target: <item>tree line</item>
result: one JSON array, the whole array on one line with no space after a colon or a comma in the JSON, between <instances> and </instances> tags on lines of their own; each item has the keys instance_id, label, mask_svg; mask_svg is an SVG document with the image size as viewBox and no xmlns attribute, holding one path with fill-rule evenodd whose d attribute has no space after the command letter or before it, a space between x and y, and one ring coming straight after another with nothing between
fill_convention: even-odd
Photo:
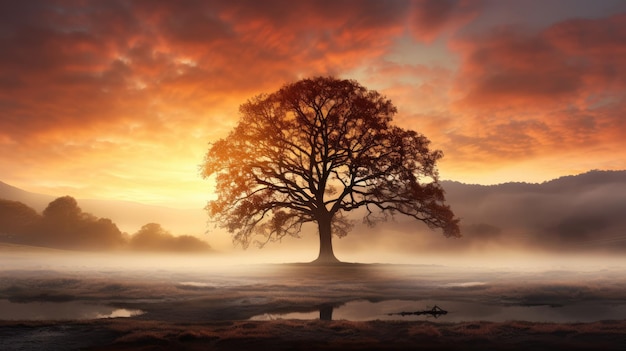
<instances>
[{"instance_id":1,"label":"tree line","mask_svg":"<svg viewBox=\"0 0 626 351\"><path fill-rule=\"evenodd\" d=\"M100 218L90 213L83 212L74 198L70 196L63 196L51 201L41 214L25 204L17 201L0 199L0 241L9 243L26 245L75 250L103 251L120 250L147 251L178 251L182 252L210 250L210 245L190 235L174 236L157 223L149 223L144 225L135 233L131 235L120 231L116 224L110 218Z\"/></svg>"}]
</instances>

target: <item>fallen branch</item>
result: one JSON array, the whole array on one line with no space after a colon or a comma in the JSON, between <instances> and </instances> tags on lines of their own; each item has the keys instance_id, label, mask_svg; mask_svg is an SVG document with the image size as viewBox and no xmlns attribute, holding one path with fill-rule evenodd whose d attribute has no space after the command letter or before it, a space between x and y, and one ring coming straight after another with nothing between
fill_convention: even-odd
<instances>
[{"instance_id":1,"label":"fallen branch","mask_svg":"<svg viewBox=\"0 0 626 351\"><path fill-rule=\"evenodd\" d=\"M438 306L436 305L429 310L425 310L412 312L408 312L390 313L387 315L399 315L403 316L410 315L430 315L436 318L437 318L442 315L444 315L448 313L448 311L444 310Z\"/></svg>"}]
</instances>

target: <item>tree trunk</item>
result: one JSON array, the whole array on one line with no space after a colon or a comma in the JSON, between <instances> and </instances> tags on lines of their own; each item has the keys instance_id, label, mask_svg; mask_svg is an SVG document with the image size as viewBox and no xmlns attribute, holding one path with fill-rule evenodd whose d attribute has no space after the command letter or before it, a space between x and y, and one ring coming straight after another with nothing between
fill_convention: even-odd
<instances>
[{"instance_id":1,"label":"tree trunk","mask_svg":"<svg viewBox=\"0 0 626 351\"><path fill-rule=\"evenodd\" d=\"M320 248L318 258L312 262L314 263L339 263L340 261L335 257L332 246L331 218L322 218L318 220L318 225L320 244Z\"/></svg>"},{"instance_id":2,"label":"tree trunk","mask_svg":"<svg viewBox=\"0 0 626 351\"><path fill-rule=\"evenodd\" d=\"M328 321L332 321L333 307L332 305L321 305L320 308L319 313L320 311L320 315L319 319L322 320Z\"/></svg>"}]
</instances>

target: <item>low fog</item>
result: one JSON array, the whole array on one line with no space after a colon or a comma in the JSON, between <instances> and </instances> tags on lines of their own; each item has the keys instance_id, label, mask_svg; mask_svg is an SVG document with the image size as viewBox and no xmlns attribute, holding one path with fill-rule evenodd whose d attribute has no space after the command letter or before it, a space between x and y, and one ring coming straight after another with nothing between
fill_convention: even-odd
<instances>
[{"instance_id":1,"label":"low fog","mask_svg":"<svg viewBox=\"0 0 626 351\"><path fill-rule=\"evenodd\" d=\"M541 184L511 183L491 186L471 185L448 181L443 182L447 200L455 213L461 220L462 237L458 239L446 239L438 232L430 230L424 225L400 216L371 228L357 223L352 235L336 241L337 252L348 251L356 247L360 249L388 247L391 252L408 253L464 252L493 253L512 251L526 251L532 253L564 253L571 254L612 252L623 253L626 248L626 172L607 172L595 171L576 176L565 177Z\"/></svg>"},{"instance_id":2,"label":"low fog","mask_svg":"<svg viewBox=\"0 0 626 351\"><path fill-rule=\"evenodd\" d=\"M354 227L347 237L334 239L335 252L339 259L362 262L424 262L426 257L434 262L444 263L452 258L456 259L462 255L469 261L479 260L524 261L531 257L542 257L549 261L551 257L575 257L591 256L610 261L626 252L626 171L593 171L581 175L564 177L540 184L512 183L489 186L465 184L443 180L447 201L461 221L462 238L445 238L440 231L431 230L424 224L400 215L371 227L361 223L362 214L352 212ZM301 239L287 238L281 243L268 244L262 250L276 251L297 249L314 260L318 245L314 226L307 226ZM249 248L253 253L260 250Z\"/></svg>"},{"instance_id":3,"label":"low fog","mask_svg":"<svg viewBox=\"0 0 626 351\"><path fill-rule=\"evenodd\" d=\"M531 266L482 265L486 261L456 260L449 258L446 264L373 265L344 265L331 267L291 264L252 264L247 255L240 262L232 257L180 255L64 252L48 249L36 253L2 252L0 259L0 302L25 308L31 304L35 309L41 304L68 304L76 302L109 306L145 312L134 319L188 322L226 320L244 320L267 313L316 312L323 306L338 308L353 301L375 302L401 300L414 309L426 308L426 304L439 304L455 313L457 303L476 304L475 312L468 318L486 320L488 311L515 306L522 308L533 306L564 306L581 309L580 316L585 316L584 307L591 305L609 309L614 305L623 306L626 287L623 259L618 266L611 266L601 259L552 263L534 258ZM387 310L380 313L401 312L394 310ZM509 316L514 319L523 317Z\"/></svg>"},{"instance_id":4,"label":"low fog","mask_svg":"<svg viewBox=\"0 0 626 351\"><path fill-rule=\"evenodd\" d=\"M462 238L448 239L419 222L399 215L371 228L361 222L361 213L350 213L355 226L346 238L334 238L335 253L340 260L355 262L415 262L427 257L435 261L445 261L447 257L456 257L460 254L470 257L526 257L526 253L548 257L555 254L582 255L622 254L626 249L626 218L622 213L626 205L626 171L593 171L581 175L565 177L541 184L511 183L489 186L464 184L450 181L443 181L448 203L461 221ZM232 244L229 234L219 228L207 223L207 216L201 209L185 210L172 210L169 216L160 216L171 209L167 208L120 202L78 200L81 207L99 217L101 226L115 224L136 214L136 225L124 235L127 241L149 223L159 225L151 230L164 235L153 235L162 239L162 246L175 247L174 238L187 234L207 242L219 253L234 255L238 260L262 262L305 262L315 259L318 250L317 227L306 224L300 238L284 238L282 242L268 243L262 250L252 246L246 251ZM0 197L14 201L23 201L25 205L41 207L42 196L3 185L0 189ZM36 211L25 210L23 215L32 217ZM7 232L6 220L2 228L1 232ZM63 240L49 235L48 240ZM112 223L102 223L108 217ZM60 247L54 243L47 246Z\"/></svg>"}]
</instances>

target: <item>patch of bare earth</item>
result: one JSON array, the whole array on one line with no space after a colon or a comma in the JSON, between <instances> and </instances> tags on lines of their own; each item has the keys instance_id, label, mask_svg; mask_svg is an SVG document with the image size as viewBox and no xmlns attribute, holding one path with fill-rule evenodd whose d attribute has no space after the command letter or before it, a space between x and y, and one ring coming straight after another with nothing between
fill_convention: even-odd
<instances>
[{"instance_id":1,"label":"patch of bare earth","mask_svg":"<svg viewBox=\"0 0 626 351\"><path fill-rule=\"evenodd\" d=\"M515 322L496 323L482 322L460 323L445 323L394 321L372 321L364 322L308 320L244 321L225 321L201 323L174 323L125 319L113 319L100 321L70 322L0 322L0 349L5 350L65 350L72 349L95 350L248 350L253 348L279 350L359 350L370 349L403 350L425 349L448 350L623 350L626 333L626 320L570 324ZM11 344L13 340L19 344Z\"/></svg>"}]
</instances>

